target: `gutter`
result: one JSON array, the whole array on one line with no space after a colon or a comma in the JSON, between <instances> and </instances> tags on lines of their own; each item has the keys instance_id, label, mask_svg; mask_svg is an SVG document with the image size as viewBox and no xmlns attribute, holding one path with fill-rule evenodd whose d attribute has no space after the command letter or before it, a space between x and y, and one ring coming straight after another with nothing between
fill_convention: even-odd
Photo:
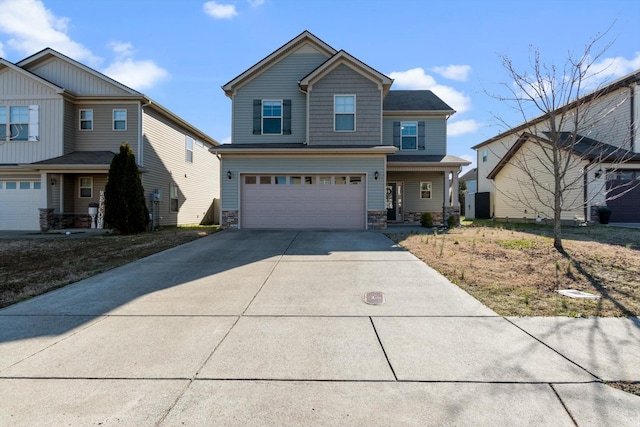
<instances>
[{"instance_id":1,"label":"gutter","mask_svg":"<svg viewBox=\"0 0 640 427\"><path fill-rule=\"evenodd\" d=\"M313 154L392 154L397 152L397 148L393 146L377 146L370 148L333 148L329 149L325 148L231 148L225 149L222 147L213 147L208 150L216 155L223 154L283 154L294 154L298 155Z\"/></svg>"}]
</instances>

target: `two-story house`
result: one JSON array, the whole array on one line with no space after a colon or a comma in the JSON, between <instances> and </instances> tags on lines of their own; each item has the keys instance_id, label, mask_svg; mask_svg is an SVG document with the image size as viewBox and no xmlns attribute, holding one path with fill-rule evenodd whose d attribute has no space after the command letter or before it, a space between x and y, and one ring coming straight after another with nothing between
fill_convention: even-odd
<instances>
[{"instance_id":1,"label":"two-story house","mask_svg":"<svg viewBox=\"0 0 640 427\"><path fill-rule=\"evenodd\" d=\"M612 211L610 222L631 223L640 222L640 135L638 131L640 123L640 69L553 111L557 123L558 117L573 118L564 121L565 126L560 129L561 159L558 163L563 172L562 182L565 189L562 200L561 220L568 223L598 221L598 207L607 205ZM553 178L549 135L549 115L541 115L472 147L477 153L477 192L467 206L467 216L478 218L493 217L498 220L526 220L553 218Z\"/></svg>"},{"instance_id":2,"label":"two-story house","mask_svg":"<svg viewBox=\"0 0 640 427\"><path fill-rule=\"evenodd\" d=\"M141 177L149 210L153 214L153 226L192 224L212 221L214 199L219 199L219 161L208 149L219 145L215 140L144 95L54 50L47 48L17 63L0 59L0 230L30 230L78 227L88 227L88 208L90 203L98 203L107 180L111 160L123 142L130 144L142 173Z\"/></svg>"},{"instance_id":3,"label":"two-story house","mask_svg":"<svg viewBox=\"0 0 640 427\"><path fill-rule=\"evenodd\" d=\"M389 223L418 223L423 212L430 212L437 223L459 212L457 183L460 167L470 162L446 154L446 121L455 111L429 90L391 90L392 79L345 52L336 50L309 32L305 31L224 85L223 90L232 101L232 143L211 149L221 158L221 226L226 227L249 228L322 228L382 229Z\"/></svg>"}]
</instances>

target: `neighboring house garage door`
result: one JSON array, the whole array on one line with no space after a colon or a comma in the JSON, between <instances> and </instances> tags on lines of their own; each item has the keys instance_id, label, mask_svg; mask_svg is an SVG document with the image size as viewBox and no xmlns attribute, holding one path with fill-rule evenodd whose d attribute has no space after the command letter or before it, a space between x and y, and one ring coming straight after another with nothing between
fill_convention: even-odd
<instances>
[{"instance_id":1,"label":"neighboring house garage door","mask_svg":"<svg viewBox=\"0 0 640 427\"><path fill-rule=\"evenodd\" d=\"M609 173L607 187L609 189L607 197L612 199L607 201L607 205L612 208L612 212L610 222L621 222L636 223L640 222L640 170L632 170L628 171L621 171ZM616 199L615 196L628 191Z\"/></svg>"},{"instance_id":2,"label":"neighboring house garage door","mask_svg":"<svg viewBox=\"0 0 640 427\"><path fill-rule=\"evenodd\" d=\"M0 230L39 230L39 207L41 190L39 181L0 181Z\"/></svg>"},{"instance_id":3,"label":"neighboring house garage door","mask_svg":"<svg viewBox=\"0 0 640 427\"><path fill-rule=\"evenodd\" d=\"M365 203L365 177L361 175L281 175L243 175L241 191L241 228L325 228L364 229L366 216Z\"/></svg>"}]
</instances>

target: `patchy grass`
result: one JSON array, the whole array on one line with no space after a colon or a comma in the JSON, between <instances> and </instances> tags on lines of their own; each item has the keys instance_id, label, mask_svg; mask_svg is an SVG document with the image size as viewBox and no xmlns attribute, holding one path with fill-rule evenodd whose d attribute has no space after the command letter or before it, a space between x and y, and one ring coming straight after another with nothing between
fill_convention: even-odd
<instances>
[{"instance_id":1,"label":"patchy grass","mask_svg":"<svg viewBox=\"0 0 640 427\"><path fill-rule=\"evenodd\" d=\"M391 234L391 238L499 314L507 316L600 316L607 317L640 315L640 230L599 226L563 228L563 242L567 255L560 254L553 247L551 226L536 224L516 224L473 221L463 222L463 226L438 234ZM557 289L576 289L600 296L599 300L572 299L558 294Z\"/></svg>"},{"instance_id":2,"label":"patchy grass","mask_svg":"<svg viewBox=\"0 0 640 427\"><path fill-rule=\"evenodd\" d=\"M0 240L0 308L24 299L29 298L153 254L197 239L217 231L217 227L193 226L195 227L169 227L160 231L143 233L135 235L98 234L76 234L68 235L62 234L43 237L6 240Z\"/></svg>"}]
</instances>

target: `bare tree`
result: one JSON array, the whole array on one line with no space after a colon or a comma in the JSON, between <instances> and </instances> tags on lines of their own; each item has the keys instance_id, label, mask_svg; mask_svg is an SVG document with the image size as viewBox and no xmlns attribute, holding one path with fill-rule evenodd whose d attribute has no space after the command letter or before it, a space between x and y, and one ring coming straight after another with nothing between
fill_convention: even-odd
<instances>
[{"instance_id":1,"label":"bare tree","mask_svg":"<svg viewBox=\"0 0 640 427\"><path fill-rule=\"evenodd\" d=\"M594 200L603 204L611 195L612 188L606 188L606 175L618 169L621 164L633 160L640 160L640 156L633 152L633 136L635 129L631 129L629 115L623 117L615 112L630 99L630 90L613 91L614 85L601 83L594 88L593 83L602 79L603 69L598 68L598 62L610 47L611 43L596 52L596 47L603 40L601 35L592 40L578 56L569 53L567 61L560 67L542 62L539 49L532 49L528 69L520 71L508 56L500 56L510 82L502 85L507 89L507 96L489 95L512 107L523 117L524 125L508 129L516 137L503 142L502 159L493 173L505 169L514 171L507 189L496 188L503 198L514 206L546 213L553 221L554 248L563 252L561 228L562 212L584 210ZM632 189L615 192L617 198ZM496 118L506 126L505 119Z\"/></svg>"}]
</instances>

